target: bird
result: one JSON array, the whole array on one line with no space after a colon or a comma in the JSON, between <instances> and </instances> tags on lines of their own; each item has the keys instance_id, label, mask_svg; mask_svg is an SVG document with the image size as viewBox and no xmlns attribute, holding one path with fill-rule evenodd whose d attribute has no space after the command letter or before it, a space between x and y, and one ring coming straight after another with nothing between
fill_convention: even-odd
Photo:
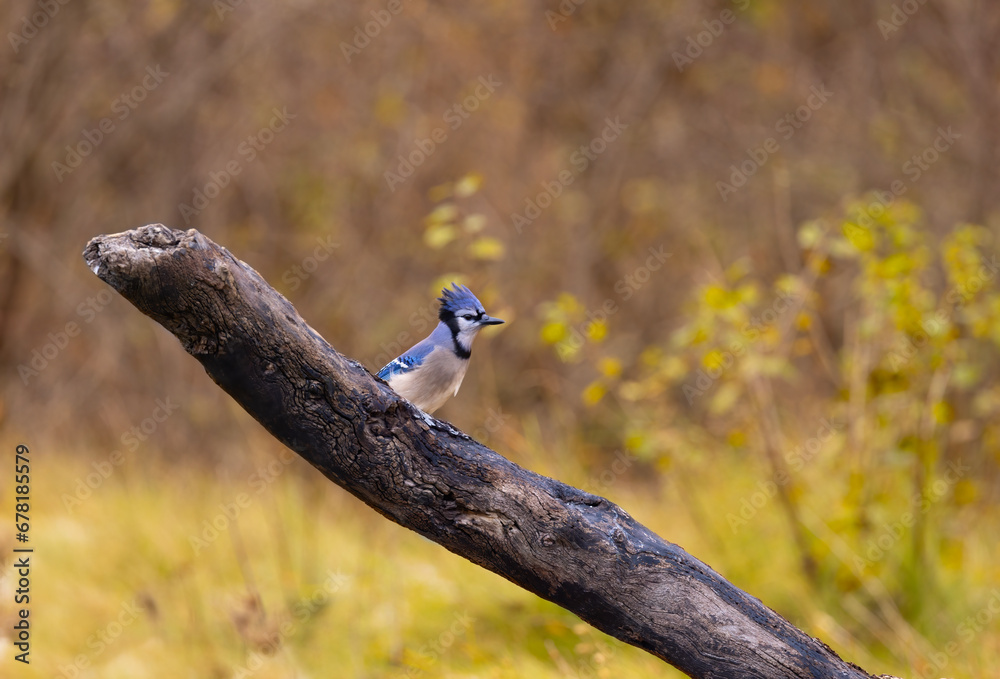
<instances>
[{"instance_id":1,"label":"bird","mask_svg":"<svg viewBox=\"0 0 1000 679\"><path fill-rule=\"evenodd\" d=\"M457 394L468 368L472 342L484 326L503 324L503 320L487 315L483 306L468 287L451 282L451 288L445 287L440 298L439 322L430 335L384 366L378 373L378 377L386 381L392 389L428 414L438 409L453 396Z\"/></svg>"}]
</instances>

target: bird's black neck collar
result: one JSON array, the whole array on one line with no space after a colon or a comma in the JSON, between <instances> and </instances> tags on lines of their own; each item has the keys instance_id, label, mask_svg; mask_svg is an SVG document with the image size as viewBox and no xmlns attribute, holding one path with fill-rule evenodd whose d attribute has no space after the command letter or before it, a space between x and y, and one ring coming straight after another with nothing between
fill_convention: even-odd
<instances>
[{"instance_id":1,"label":"bird's black neck collar","mask_svg":"<svg viewBox=\"0 0 1000 679\"><path fill-rule=\"evenodd\" d=\"M455 354L462 359L468 360L471 356L471 348L464 347L459 340L459 327L457 318L452 313L442 313L439 317L441 321L445 323L451 332Z\"/></svg>"}]
</instances>

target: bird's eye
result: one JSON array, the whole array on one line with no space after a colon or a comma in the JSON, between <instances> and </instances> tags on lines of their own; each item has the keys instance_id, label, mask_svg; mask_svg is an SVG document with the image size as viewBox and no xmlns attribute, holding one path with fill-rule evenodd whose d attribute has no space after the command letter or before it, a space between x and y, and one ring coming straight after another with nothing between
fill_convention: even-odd
<instances>
[{"instance_id":1,"label":"bird's eye","mask_svg":"<svg viewBox=\"0 0 1000 679\"><path fill-rule=\"evenodd\" d=\"M462 317L466 320L472 321L475 320L475 316L471 314L466 314Z\"/></svg>"}]
</instances>

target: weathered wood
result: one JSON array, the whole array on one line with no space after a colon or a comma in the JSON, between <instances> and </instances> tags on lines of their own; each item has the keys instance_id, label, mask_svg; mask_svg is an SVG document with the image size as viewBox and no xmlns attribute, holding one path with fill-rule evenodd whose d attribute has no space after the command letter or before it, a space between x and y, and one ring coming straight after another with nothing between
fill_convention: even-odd
<instances>
[{"instance_id":1,"label":"weathered wood","mask_svg":"<svg viewBox=\"0 0 1000 679\"><path fill-rule=\"evenodd\" d=\"M151 224L125 233L95 237L83 253L92 270L144 313L174 333L215 382L276 437L328 477L386 517L530 591L569 610L602 631L656 655L693 677L736 678L870 677L865 671L840 659L828 646L803 632L677 546L658 537L610 501L523 469L443 422L421 413L357 363L338 353L302 319L290 303L247 265L195 230L179 231Z\"/></svg>"}]
</instances>

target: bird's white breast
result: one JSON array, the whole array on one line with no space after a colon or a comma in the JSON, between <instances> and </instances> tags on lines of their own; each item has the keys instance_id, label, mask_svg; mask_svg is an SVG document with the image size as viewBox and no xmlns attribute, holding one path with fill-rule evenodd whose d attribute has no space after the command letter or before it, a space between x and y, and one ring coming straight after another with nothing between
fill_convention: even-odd
<instances>
[{"instance_id":1,"label":"bird's white breast","mask_svg":"<svg viewBox=\"0 0 1000 679\"><path fill-rule=\"evenodd\" d=\"M388 383L396 392L426 412L431 413L441 407L448 399L457 394L468 367L468 360L459 359L450 349L439 347L429 353L419 368L392 378Z\"/></svg>"}]
</instances>

